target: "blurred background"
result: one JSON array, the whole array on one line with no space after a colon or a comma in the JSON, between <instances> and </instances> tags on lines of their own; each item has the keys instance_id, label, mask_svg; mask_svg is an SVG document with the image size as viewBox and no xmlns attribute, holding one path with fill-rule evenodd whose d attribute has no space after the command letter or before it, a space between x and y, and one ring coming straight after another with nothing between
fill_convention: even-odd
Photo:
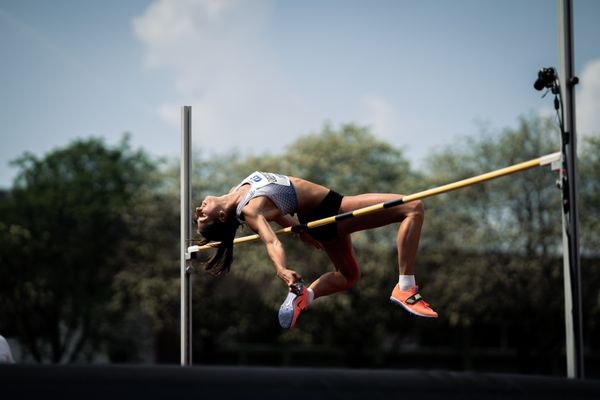
<instances>
[{"instance_id":1,"label":"blurred background","mask_svg":"<svg viewBox=\"0 0 600 400\"><path fill-rule=\"evenodd\" d=\"M560 150L560 135L550 96L532 89L539 68L558 65L556 1L552 0L510 1L338 1L314 2L208 0L103 2L62 0L53 2L2 0L0 4L0 45L2 49L0 113L0 332L7 340L16 363L179 364L179 182L180 106L193 105L193 200L224 192L257 168L305 177L349 194L364 192L410 193L476 175ZM316 301L292 332L280 330L276 313L286 293L260 243L239 245L231 274L214 279L198 264L193 279L193 359L195 364L425 369L502 372L564 376L566 370L560 198L556 172L540 168L426 200L426 220L417 263L417 279L428 301L441 315L436 321L413 318L387 300L396 279L394 226L352 236L364 278L350 291ZM574 0L575 68L580 81L576 97L579 154L582 284L586 377L599 377L600 247L600 50L599 2ZM283 239L290 265L310 281L331 268L325 255L288 236Z\"/></svg>"}]
</instances>

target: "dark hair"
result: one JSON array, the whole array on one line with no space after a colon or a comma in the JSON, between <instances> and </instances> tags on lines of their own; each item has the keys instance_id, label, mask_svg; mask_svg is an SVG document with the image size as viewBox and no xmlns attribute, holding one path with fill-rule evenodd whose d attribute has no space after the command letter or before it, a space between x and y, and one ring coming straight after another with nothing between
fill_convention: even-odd
<instances>
[{"instance_id":1,"label":"dark hair","mask_svg":"<svg viewBox=\"0 0 600 400\"><path fill-rule=\"evenodd\" d=\"M241 224L234 215L223 221L217 220L209 224L204 224L202 228L198 231L203 237L199 245L204 245L213 242L221 242L216 246L217 250L214 256L207 261L204 265L205 269L212 275L217 276L225 272L229 272L233 259L233 242L237 229Z\"/></svg>"}]
</instances>

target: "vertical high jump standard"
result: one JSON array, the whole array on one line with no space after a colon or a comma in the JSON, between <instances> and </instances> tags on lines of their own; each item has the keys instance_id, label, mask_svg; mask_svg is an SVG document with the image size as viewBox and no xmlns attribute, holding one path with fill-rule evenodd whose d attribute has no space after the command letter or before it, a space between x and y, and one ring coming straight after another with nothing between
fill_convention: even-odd
<instances>
[{"instance_id":1,"label":"vertical high jump standard","mask_svg":"<svg viewBox=\"0 0 600 400\"><path fill-rule=\"evenodd\" d=\"M192 319L191 278L192 268L189 255L187 248L191 243L191 148L191 106L183 106L181 112L182 122L181 145L180 186L180 247L180 280L181 284L180 303L180 324L181 346L181 365L192 365Z\"/></svg>"},{"instance_id":2,"label":"vertical high jump standard","mask_svg":"<svg viewBox=\"0 0 600 400\"><path fill-rule=\"evenodd\" d=\"M557 0L559 63L560 94L562 102L562 155L563 163L560 183L562 191L563 242L563 258L565 309L565 322L567 365L567 377L572 378L584 378L581 284L579 244L579 226L577 206L577 167L576 148L577 144L575 118L575 98L574 87L578 81L574 73L573 16L572 0Z\"/></svg>"},{"instance_id":3,"label":"vertical high jump standard","mask_svg":"<svg viewBox=\"0 0 600 400\"><path fill-rule=\"evenodd\" d=\"M564 83L560 88L563 107L562 158L561 174L563 230L563 257L565 308L566 351L567 355L567 376L571 378L583 378L583 352L580 277L576 180L577 176L574 89L577 79L574 74L573 61L573 41L572 0L557 0L558 28L558 36L560 59L560 81ZM181 334L181 365L192 365L191 316L192 315L191 282L192 267L190 263L191 223L191 107L185 105L182 109L181 164L181 247L180 264L181 286L180 312ZM548 156L522 163L523 167L510 167L505 169L507 173L517 172L523 169L532 167L538 163L543 166L546 161L554 161L554 155L550 155L552 160L547 159ZM387 202L395 204L381 204L338 217L350 217L393 205L402 202ZM423 195L439 194L446 190L442 187L404 197L406 201L414 200ZM314 227L334 222L336 217L329 217L307 226ZM468 185L466 179L464 184L459 182L445 186L451 190ZM494 178L503 174L496 172L484 174ZM287 228L276 233L290 233L292 229ZM253 241L257 237L246 237ZM479 182L484 179L474 178ZM247 240L240 238L240 243ZM193 251L198 251L197 245Z\"/></svg>"}]
</instances>

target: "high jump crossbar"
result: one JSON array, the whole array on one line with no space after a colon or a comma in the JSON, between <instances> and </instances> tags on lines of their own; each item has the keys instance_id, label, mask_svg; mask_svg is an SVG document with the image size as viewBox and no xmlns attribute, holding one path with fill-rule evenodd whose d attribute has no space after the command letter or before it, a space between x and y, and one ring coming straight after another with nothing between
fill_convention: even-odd
<instances>
[{"instance_id":1,"label":"high jump crossbar","mask_svg":"<svg viewBox=\"0 0 600 400\"><path fill-rule=\"evenodd\" d=\"M384 209L429 197L445 193L477 184L500 177L524 171L529 169L548 165L561 160L561 152L556 152L537 158L469 178L405 196L401 198L380 203L352 211L294 226L280 229L274 232L278 234L298 233L307 229L314 228L338 222L347 219L368 214ZM217 247L221 242L212 242L201 246L196 245L188 247L188 253L193 253ZM233 244L239 244L254 241L259 239L259 234L236 238Z\"/></svg>"}]
</instances>

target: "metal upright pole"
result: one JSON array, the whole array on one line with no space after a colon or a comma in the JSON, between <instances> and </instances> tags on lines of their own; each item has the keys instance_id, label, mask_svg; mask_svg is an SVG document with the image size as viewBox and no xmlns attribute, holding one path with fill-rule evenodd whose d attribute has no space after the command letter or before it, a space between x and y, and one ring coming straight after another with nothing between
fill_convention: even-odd
<instances>
[{"instance_id":1,"label":"metal upright pole","mask_svg":"<svg viewBox=\"0 0 600 400\"><path fill-rule=\"evenodd\" d=\"M192 365L192 338L191 334L192 330L191 315L191 267L187 250L191 240L191 137L191 106L183 106L182 111L181 161L180 170L180 225L181 229L180 234L180 272L181 286L180 309L181 345L181 365Z\"/></svg>"},{"instance_id":2,"label":"metal upright pole","mask_svg":"<svg viewBox=\"0 0 600 400\"><path fill-rule=\"evenodd\" d=\"M559 58L560 64L559 75L562 104L562 115L563 125L562 139L563 167L561 172L563 223L563 261L565 296L565 318L567 361L567 376L571 378L584 378L582 319L581 284L579 244L579 225L577 207L577 141L575 119L575 92L574 87L577 83L577 78L574 73L573 23L572 6L572 0L557 0Z\"/></svg>"}]
</instances>

